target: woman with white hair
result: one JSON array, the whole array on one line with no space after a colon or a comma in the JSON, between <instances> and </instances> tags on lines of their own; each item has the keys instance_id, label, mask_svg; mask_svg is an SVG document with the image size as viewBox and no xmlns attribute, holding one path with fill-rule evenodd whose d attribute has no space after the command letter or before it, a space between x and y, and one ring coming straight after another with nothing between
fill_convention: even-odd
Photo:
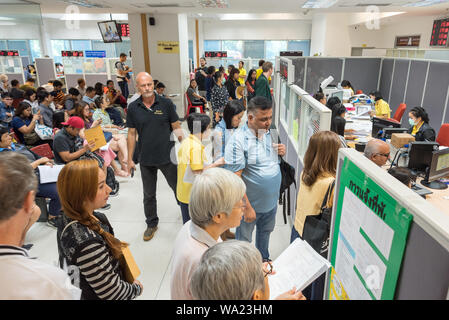
<instances>
[{"instance_id":1,"label":"woman with white hair","mask_svg":"<svg viewBox=\"0 0 449 320\"><path fill-rule=\"evenodd\" d=\"M9 90L8 80L8 76L5 74L0 74L0 94L4 92L8 92Z\"/></svg>"},{"instance_id":2,"label":"woman with white hair","mask_svg":"<svg viewBox=\"0 0 449 320\"><path fill-rule=\"evenodd\" d=\"M220 243L208 249L201 258L199 263L192 276L191 283L191 291L194 299L203 300L268 300L270 296L270 292L268 276L275 273L268 263L262 263L262 257L258 249L253 245L244 241L232 240ZM302 293L293 289L277 297L276 300L306 300Z\"/></svg>"},{"instance_id":3,"label":"woman with white hair","mask_svg":"<svg viewBox=\"0 0 449 320\"><path fill-rule=\"evenodd\" d=\"M244 206L243 200L246 190L245 184L239 177L226 169L216 168L211 168L196 177L191 190L189 206L189 212L191 220L184 224L175 241L171 274L171 298L177 300L189 300L193 298L190 292L190 279L203 253L210 247L221 241L220 236L225 230L239 226L243 214L242 210Z\"/></svg>"}]
</instances>

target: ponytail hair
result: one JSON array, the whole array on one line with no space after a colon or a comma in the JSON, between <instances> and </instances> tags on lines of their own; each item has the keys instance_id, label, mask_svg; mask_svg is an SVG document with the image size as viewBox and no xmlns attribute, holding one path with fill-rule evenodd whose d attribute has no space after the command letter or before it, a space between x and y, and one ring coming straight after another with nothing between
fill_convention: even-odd
<instances>
[{"instance_id":1,"label":"ponytail hair","mask_svg":"<svg viewBox=\"0 0 449 320\"><path fill-rule=\"evenodd\" d=\"M57 186L62 208L66 216L77 221L96 233L101 235L109 248L113 256L118 260L122 255L122 249L128 245L115 238L113 235L101 228L100 223L93 217L91 213L86 210L86 201L94 201L98 188L98 173L100 169L96 160L81 160L69 162L61 171L58 177Z\"/></svg>"},{"instance_id":2,"label":"ponytail hair","mask_svg":"<svg viewBox=\"0 0 449 320\"><path fill-rule=\"evenodd\" d=\"M426 123L429 123L430 120L428 114L425 110L424 108L420 107L414 107L414 108L410 110L410 114L411 113L417 118L421 117L420 118Z\"/></svg>"},{"instance_id":3,"label":"ponytail hair","mask_svg":"<svg viewBox=\"0 0 449 320\"><path fill-rule=\"evenodd\" d=\"M214 73L213 77L214 81L214 85L218 85L217 83L219 79L220 79L223 74L221 71L218 71Z\"/></svg>"}]
</instances>

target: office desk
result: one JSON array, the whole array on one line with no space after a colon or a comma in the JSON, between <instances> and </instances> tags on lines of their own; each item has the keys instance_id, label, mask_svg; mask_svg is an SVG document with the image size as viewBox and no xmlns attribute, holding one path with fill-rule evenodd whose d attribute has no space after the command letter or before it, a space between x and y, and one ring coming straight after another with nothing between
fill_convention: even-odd
<instances>
[{"instance_id":1,"label":"office desk","mask_svg":"<svg viewBox=\"0 0 449 320\"><path fill-rule=\"evenodd\" d=\"M441 211L449 215L449 189L439 190L427 188L427 189L433 192L433 193L426 196L426 200L430 202L430 203ZM417 183L422 187L426 188L426 187L420 184L420 182L424 179L422 178L417 178Z\"/></svg>"}]
</instances>

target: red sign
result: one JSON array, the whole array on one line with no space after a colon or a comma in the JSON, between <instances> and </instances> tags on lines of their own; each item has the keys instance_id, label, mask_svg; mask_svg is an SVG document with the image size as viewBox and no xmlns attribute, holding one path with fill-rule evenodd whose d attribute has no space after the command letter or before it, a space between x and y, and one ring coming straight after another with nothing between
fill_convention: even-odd
<instances>
[{"instance_id":1,"label":"red sign","mask_svg":"<svg viewBox=\"0 0 449 320\"><path fill-rule=\"evenodd\" d=\"M0 51L0 56L19 56L19 52L16 50L4 50Z\"/></svg>"},{"instance_id":2,"label":"red sign","mask_svg":"<svg viewBox=\"0 0 449 320\"><path fill-rule=\"evenodd\" d=\"M61 51L61 56L64 57L84 57L84 52L82 51Z\"/></svg>"},{"instance_id":3,"label":"red sign","mask_svg":"<svg viewBox=\"0 0 449 320\"><path fill-rule=\"evenodd\" d=\"M435 22L434 23L431 37L430 46L448 47L447 46L448 44L447 39L448 41L449 27L449 18L446 19L438 20L433 21Z\"/></svg>"},{"instance_id":4,"label":"red sign","mask_svg":"<svg viewBox=\"0 0 449 320\"><path fill-rule=\"evenodd\" d=\"M130 36L130 32L129 25L128 23L117 23L117 25L118 33L119 33L121 37L128 37Z\"/></svg>"},{"instance_id":5,"label":"red sign","mask_svg":"<svg viewBox=\"0 0 449 320\"><path fill-rule=\"evenodd\" d=\"M227 56L227 51L206 51L204 56L207 58L226 58Z\"/></svg>"}]
</instances>

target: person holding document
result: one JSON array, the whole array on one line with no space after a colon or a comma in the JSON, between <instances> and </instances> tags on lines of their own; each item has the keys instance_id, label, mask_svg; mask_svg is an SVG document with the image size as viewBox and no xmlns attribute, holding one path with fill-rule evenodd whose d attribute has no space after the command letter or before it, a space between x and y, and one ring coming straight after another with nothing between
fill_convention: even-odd
<instances>
[{"instance_id":1,"label":"person holding document","mask_svg":"<svg viewBox=\"0 0 449 320\"><path fill-rule=\"evenodd\" d=\"M12 134L10 134L8 128L0 126L0 152L16 152L25 155L30 162L30 165L36 170L41 165L46 165L53 166L53 162L49 159L45 157L41 157L28 149L24 145L18 144L14 144L12 141ZM38 191L36 195L38 197L50 198L50 200L47 224L53 227L57 227L57 222L61 212L61 203L57 191L55 182L42 184L39 180Z\"/></svg>"}]
</instances>

